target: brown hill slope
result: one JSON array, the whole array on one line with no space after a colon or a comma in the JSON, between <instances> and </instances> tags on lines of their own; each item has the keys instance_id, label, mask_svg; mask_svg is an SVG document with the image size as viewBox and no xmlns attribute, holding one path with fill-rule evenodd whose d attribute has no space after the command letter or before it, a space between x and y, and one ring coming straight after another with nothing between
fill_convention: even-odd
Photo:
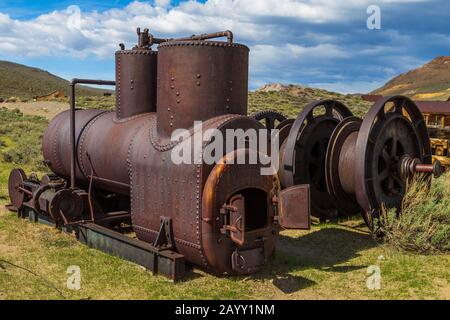
<instances>
[{"instance_id":1,"label":"brown hill slope","mask_svg":"<svg viewBox=\"0 0 450 320\"><path fill-rule=\"evenodd\" d=\"M6 61L0 61L0 97L5 99L11 97L17 97L23 99L30 99L35 96L44 95L56 90L62 91L68 94L69 86L69 82L66 80L41 69L31 67ZM93 88L85 87L80 86L77 92L80 95L89 96L102 95L105 90L101 90Z\"/></svg>"},{"instance_id":2,"label":"brown hill slope","mask_svg":"<svg viewBox=\"0 0 450 320\"><path fill-rule=\"evenodd\" d=\"M399 94L403 94L418 100L447 100L450 96L450 56L440 56L418 68L399 75L386 83L384 86L372 92L374 94L388 95Z\"/></svg>"}]
</instances>

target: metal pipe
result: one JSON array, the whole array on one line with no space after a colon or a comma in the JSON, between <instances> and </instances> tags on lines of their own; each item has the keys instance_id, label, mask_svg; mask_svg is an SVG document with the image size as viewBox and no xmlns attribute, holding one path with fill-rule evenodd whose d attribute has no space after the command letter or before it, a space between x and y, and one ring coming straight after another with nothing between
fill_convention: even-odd
<instances>
[{"instance_id":1,"label":"metal pipe","mask_svg":"<svg viewBox=\"0 0 450 320\"><path fill-rule=\"evenodd\" d=\"M399 171L402 178L406 180L409 177L417 173L432 173L436 179L444 173L444 168L441 163L437 160L432 164L427 164L421 163L420 159L411 157L408 155L402 158L399 163L400 167L399 166Z\"/></svg>"},{"instance_id":2,"label":"metal pipe","mask_svg":"<svg viewBox=\"0 0 450 320\"><path fill-rule=\"evenodd\" d=\"M75 188L75 167L76 158L75 130L75 87L77 82L75 81L78 79L73 79L70 84L70 143L71 147L70 180L70 186L71 188Z\"/></svg>"},{"instance_id":3,"label":"metal pipe","mask_svg":"<svg viewBox=\"0 0 450 320\"><path fill-rule=\"evenodd\" d=\"M130 185L125 183L120 182L111 180L109 179L103 178L96 176L88 175L87 178L96 181L110 184L127 189L130 189Z\"/></svg>"},{"instance_id":4,"label":"metal pipe","mask_svg":"<svg viewBox=\"0 0 450 320\"><path fill-rule=\"evenodd\" d=\"M30 191L22 187L18 187L18 190L22 191L24 193L29 194L27 195L33 196L33 192Z\"/></svg>"},{"instance_id":5,"label":"metal pipe","mask_svg":"<svg viewBox=\"0 0 450 320\"><path fill-rule=\"evenodd\" d=\"M75 183L76 175L76 171L75 167L76 163L76 149L75 126L76 97L75 90L77 84L84 84L105 85L109 85L113 86L117 83L115 81L103 80L81 79L73 78L70 83L70 140L71 150L70 173L70 186L72 189L76 187L76 181Z\"/></svg>"},{"instance_id":6,"label":"metal pipe","mask_svg":"<svg viewBox=\"0 0 450 320\"><path fill-rule=\"evenodd\" d=\"M432 173L433 174L435 178L437 178L443 174L445 170L440 161L436 160L433 164L416 164L414 168L414 172L428 173Z\"/></svg>"},{"instance_id":7,"label":"metal pipe","mask_svg":"<svg viewBox=\"0 0 450 320\"><path fill-rule=\"evenodd\" d=\"M227 30L225 31L217 32L198 35L193 35L189 37L177 38L156 38L152 36L150 36L150 45L155 44L159 44L164 42L173 41L179 41L200 40L204 40L222 37L227 37L227 42L231 44L232 42L233 44L233 34L231 31Z\"/></svg>"}]
</instances>

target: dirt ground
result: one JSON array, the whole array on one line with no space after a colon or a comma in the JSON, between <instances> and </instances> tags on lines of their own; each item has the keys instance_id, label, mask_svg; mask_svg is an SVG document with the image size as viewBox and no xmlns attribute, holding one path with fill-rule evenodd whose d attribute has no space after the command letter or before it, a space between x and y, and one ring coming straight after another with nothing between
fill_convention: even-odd
<instances>
[{"instance_id":1,"label":"dirt ground","mask_svg":"<svg viewBox=\"0 0 450 320\"><path fill-rule=\"evenodd\" d=\"M51 101L40 101L36 102L27 102L5 103L1 103L0 107L5 107L12 110L17 108L23 113L27 115L35 115L42 116L48 119L51 119L57 114L64 110L68 109L70 107L67 103Z\"/></svg>"}]
</instances>

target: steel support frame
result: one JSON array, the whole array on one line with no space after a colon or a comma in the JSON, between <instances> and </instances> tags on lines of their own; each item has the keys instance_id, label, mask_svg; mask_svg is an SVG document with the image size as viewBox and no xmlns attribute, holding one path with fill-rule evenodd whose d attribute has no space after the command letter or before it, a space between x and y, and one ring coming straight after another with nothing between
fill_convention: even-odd
<instances>
[{"instance_id":1,"label":"steel support frame","mask_svg":"<svg viewBox=\"0 0 450 320\"><path fill-rule=\"evenodd\" d=\"M79 241L87 246L109 254L114 255L142 266L153 273L162 275L176 282L184 278L186 273L186 264L184 256L176 252L169 250L162 250L146 242L135 239L97 224L91 222L72 226L67 228L63 227L62 230L69 233L75 232ZM55 227L55 225L51 218L41 215L31 208L25 206L18 211L18 217L28 219L32 222L36 222Z\"/></svg>"}]
</instances>

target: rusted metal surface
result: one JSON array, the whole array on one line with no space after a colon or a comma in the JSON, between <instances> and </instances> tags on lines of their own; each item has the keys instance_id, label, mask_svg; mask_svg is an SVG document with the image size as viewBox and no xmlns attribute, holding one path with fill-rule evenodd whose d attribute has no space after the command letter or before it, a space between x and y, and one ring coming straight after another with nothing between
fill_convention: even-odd
<instances>
[{"instance_id":1,"label":"rusted metal surface","mask_svg":"<svg viewBox=\"0 0 450 320\"><path fill-rule=\"evenodd\" d=\"M394 96L381 99L369 110L362 123L357 138L354 164L355 176L355 193L359 204L365 212L371 212L375 215L382 204L388 207L400 207L405 191L405 181L401 178L398 168L398 163L403 155L407 154L425 164L431 164L431 149L428 134L422 114L413 101L403 96Z\"/></svg>"},{"instance_id":2,"label":"rusted metal surface","mask_svg":"<svg viewBox=\"0 0 450 320\"><path fill-rule=\"evenodd\" d=\"M382 206L400 209L405 192L408 179L418 173L438 177L444 172L443 168L439 161L431 162L431 154L430 141L422 114L413 101L404 96L395 96L380 99L369 111L364 120L352 116L345 106L335 111L336 102L315 102L306 107L293 124L288 138L282 146L281 153L283 168L279 171L284 187L301 183L310 183L312 215L316 211L322 214L336 209L340 214L349 215L362 212L367 224L372 227L373 219L377 217ZM320 106L326 109L315 117L314 109ZM317 127L321 119L330 123L328 127ZM322 140L323 148L311 147ZM316 184L323 179L325 183L325 190L321 184ZM313 170L311 175L311 163Z\"/></svg>"},{"instance_id":3,"label":"rusted metal surface","mask_svg":"<svg viewBox=\"0 0 450 320\"><path fill-rule=\"evenodd\" d=\"M233 140L233 149L224 143L220 162L211 164L201 160L212 141L202 141L199 149L191 140L200 129L194 126L194 121L203 121L202 130L216 129L226 136L227 129L264 130L264 125L247 115L248 77L248 47L233 42L233 35L228 31L176 39L154 38L146 28L138 32L138 43L131 51L122 46L117 54L116 81L74 79L71 83L71 109L55 117L44 134L43 151L45 162L53 173L38 179L35 175L28 177L19 168L11 173L9 188L12 205L19 213L27 211L60 227L80 229L92 234L84 238L89 245L130 259L175 278L184 270L184 259L218 274L249 274L262 268L274 252L276 240L280 228L310 228L310 212L322 218L333 216L338 211L349 214L362 210L368 225L381 206L400 207L407 179L417 173L439 176L443 172L438 162L431 165L431 148L423 117L415 104L404 96L380 99L361 122L341 103L330 99L309 104L295 120L282 118L276 112L260 114L257 118L266 120L266 129L280 129L281 167L278 175L261 175L262 163L235 164L238 158L259 159L270 154L263 155L259 136L256 146L246 142L242 146ZM75 87L78 83L109 85L117 84L117 102L115 112L76 109ZM184 146L193 156L189 163L175 164L171 158L174 148ZM139 242L107 230L105 226L117 229L129 220ZM170 141L171 135L175 129L189 129L183 140ZM150 49L153 43L160 43L158 55ZM206 40L226 36L227 42Z\"/></svg>"},{"instance_id":4,"label":"rusted metal surface","mask_svg":"<svg viewBox=\"0 0 450 320\"><path fill-rule=\"evenodd\" d=\"M407 163L401 163L402 166L406 166L409 171L409 175L414 175L416 173L432 173L435 178L437 178L443 174L445 170L441 163L438 161L436 161L432 164L424 164L420 162L417 158L412 158L408 156L402 160Z\"/></svg>"},{"instance_id":5,"label":"rusted metal surface","mask_svg":"<svg viewBox=\"0 0 450 320\"><path fill-rule=\"evenodd\" d=\"M30 190L24 188L24 182L26 179L26 174L22 169L18 168L12 170L9 177L8 184L8 188L11 204L14 208L20 208L23 204L25 202L29 199L30 194Z\"/></svg>"},{"instance_id":6,"label":"rusted metal surface","mask_svg":"<svg viewBox=\"0 0 450 320\"><path fill-rule=\"evenodd\" d=\"M157 52L150 49L138 48L137 49L117 51L115 55L116 60L116 118L120 120L144 113L156 111L156 88L157 66Z\"/></svg>"},{"instance_id":7,"label":"rusted metal surface","mask_svg":"<svg viewBox=\"0 0 450 320\"><path fill-rule=\"evenodd\" d=\"M331 134L341 120L353 115L348 108L340 102L332 100L322 100L313 102L306 106L296 119L292 126L285 144L282 148L282 163L283 169L279 172L283 187L288 187L301 184L310 184L311 200L311 211L312 215L324 219L334 216L336 211L335 205L331 197L327 191L325 181L325 156Z\"/></svg>"},{"instance_id":8,"label":"rusted metal surface","mask_svg":"<svg viewBox=\"0 0 450 320\"><path fill-rule=\"evenodd\" d=\"M147 113L128 118L124 121L115 121L115 112L108 112L100 115L91 121L91 122L81 133L78 139L77 155L77 159L82 176L85 182L89 181L88 176L93 176L97 186L108 191L126 195L129 194L130 177L128 171L128 150L136 131L140 128L146 126L148 131L149 119L153 117L155 113Z\"/></svg>"},{"instance_id":9,"label":"rusted metal surface","mask_svg":"<svg viewBox=\"0 0 450 320\"><path fill-rule=\"evenodd\" d=\"M158 63L157 112L158 120L157 125L159 138L164 141L168 141L173 131L180 128L187 129L191 127L195 121L204 121L225 114L234 114L247 115L248 85L248 58L249 50L246 46L239 44L214 41L171 41L162 43L158 47Z\"/></svg>"},{"instance_id":10,"label":"rusted metal surface","mask_svg":"<svg viewBox=\"0 0 450 320\"><path fill-rule=\"evenodd\" d=\"M407 180L417 173L432 174L436 176L442 175L442 168L438 161L435 165L431 165L431 153L430 142L423 117L414 102L403 96L393 96L379 100L369 111L363 120L352 117L344 120L338 125L331 137L326 159L326 174L327 190L334 200L341 213L350 214L361 211L365 220L369 227L373 227L372 221L378 217L381 207L401 209L401 204L406 191Z\"/></svg>"},{"instance_id":11,"label":"rusted metal surface","mask_svg":"<svg viewBox=\"0 0 450 320\"><path fill-rule=\"evenodd\" d=\"M433 114L450 115L450 101L423 101L418 100L414 101L417 106L422 113L431 114Z\"/></svg>"},{"instance_id":12,"label":"rusted metal surface","mask_svg":"<svg viewBox=\"0 0 450 320\"><path fill-rule=\"evenodd\" d=\"M259 121L263 121L264 124L268 130L270 130L274 129L280 124L288 118L286 116L280 112L271 110L266 110L253 114L252 116L255 120Z\"/></svg>"},{"instance_id":13,"label":"rusted metal surface","mask_svg":"<svg viewBox=\"0 0 450 320\"><path fill-rule=\"evenodd\" d=\"M277 229L273 222L274 209L270 203L274 191L273 176L260 176L260 165L228 165L224 163L216 165L185 164L175 165L170 160L170 153L173 145L162 151L157 141L148 139L148 128L143 127L138 131L130 149L131 176L132 184L131 209L134 228L139 239L153 243L158 233L161 216L171 217L177 251L185 255L188 260L218 273L249 272L253 270L240 269L233 270L231 256L237 249L242 250L255 247L263 247L267 259L273 251ZM220 214L223 205L229 202L232 196L241 195L251 209L245 209L245 224L247 229L242 242L233 240L241 237L225 226L230 226L230 211ZM214 128L224 131L233 128L263 128L257 121L243 116L233 115L225 115L203 122L203 130ZM156 119L150 126L150 130L156 134ZM246 148L235 152L252 152ZM236 212L236 215L243 214L242 210ZM226 157L233 157L237 156L232 154ZM263 241L257 239L267 239Z\"/></svg>"},{"instance_id":14,"label":"rusted metal surface","mask_svg":"<svg viewBox=\"0 0 450 320\"><path fill-rule=\"evenodd\" d=\"M339 123L331 135L326 154L325 165L325 178L328 193L331 195L339 212L344 215L350 215L358 213L362 210L356 200L354 188L354 173L352 160L354 157L356 140L362 120L356 117L348 117Z\"/></svg>"},{"instance_id":15,"label":"rusted metal surface","mask_svg":"<svg viewBox=\"0 0 450 320\"><path fill-rule=\"evenodd\" d=\"M44 160L55 175L65 178L70 178L71 174L71 156L72 154L71 139L70 110L58 114L55 118L53 118L50 122L44 134L42 142L42 148ZM105 112L106 111L90 109L88 110L75 110L76 122L75 135L77 138L77 144L79 143L78 138L89 122L97 116ZM76 170L76 177L80 178L82 175L77 165Z\"/></svg>"},{"instance_id":16,"label":"rusted metal surface","mask_svg":"<svg viewBox=\"0 0 450 320\"><path fill-rule=\"evenodd\" d=\"M160 274L166 276L175 281L182 279L185 274L185 258L180 254L169 250L161 251L149 244L129 237L93 223L87 223L79 226L78 235L79 240L90 247L115 255L143 266L155 274Z\"/></svg>"},{"instance_id":17,"label":"rusted metal surface","mask_svg":"<svg viewBox=\"0 0 450 320\"><path fill-rule=\"evenodd\" d=\"M71 188L75 188L76 182L77 171L76 170L76 153L77 143L76 139L77 135L76 128L76 85L79 84L109 85L115 85L115 81L102 80L80 79L74 78L70 83L70 145L71 149L70 156L70 184Z\"/></svg>"},{"instance_id":18,"label":"rusted metal surface","mask_svg":"<svg viewBox=\"0 0 450 320\"><path fill-rule=\"evenodd\" d=\"M295 119L286 119L277 125L275 129L279 130L279 139L280 145L284 143L284 142L287 138L288 137L293 124L295 121Z\"/></svg>"},{"instance_id":19,"label":"rusted metal surface","mask_svg":"<svg viewBox=\"0 0 450 320\"><path fill-rule=\"evenodd\" d=\"M156 44L160 44L165 42L174 41L183 41L202 40L206 40L215 38L226 37L229 44L233 43L233 34L231 31L227 30L223 31L214 33L209 33L198 35L193 35L189 37L179 38L174 39L172 38L158 38L152 37L154 36L150 34L150 36L148 40L149 45Z\"/></svg>"},{"instance_id":20,"label":"rusted metal surface","mask_svg":"<svg viewBox=\"0 0 450 320\"><path fill-rule=\"evenodd\" d=\"M129 194L129 180L127 159L129 146L136 130L143 125L148 124L150 115L141 115L129 118L125 121L114 121L116 113L96 110L76 110L76 179L80 185L87 185L92 175L97 186L109 191L124 194ZM44 159L53 172L62 177L70 178L70 160L71 149L70 145L69 124L70 116L69 112L63 112L53 119L44 135L43 144Z\"/></svg>"},{"instance_id":21,"label":"rusted metal surface","mask_svg":"<svg viewBox=\"0 0 450 320\"><path fill-rule=\"evenodd\" d=\"M88 224L117 227L117 223L131 219L133 229L139 239L152 245L152 254L168 251L215 273L226 274L247 274L261 269L273 253L280 223L286 227L309 227L309 195L305 188L296 188L291 192L286 191L281 200L283 210L278 210L280 185L277 175L261 175L262 164L233 164L239 157L264 158L259 149L260 144L239 146L235 140L231 153L228 145L224 143L223 158L216 164L197 163L212 141L204 141L200 150L189 144L196 162L176 165L171 159L172 150L178 145L189 141L170 141L170 134L176 129L185 128L194 136L194 121L203 121L203 130L217 129L225 136L227 129L264 130L264 125L247 116L248 64L248 47L233 42L233 35L229 31L172 40L160 41L146 30L138 32L138 44L131 50L125 50L124 46L117 52L116 81L74 79L71 84L71 109L60 114L52 120L44 136L43 149L45 162L54 173L43 176L42 180L27 178L17 170L11 179L11 199L20 210L27 208L53 222L56 226L77 227L93 230ZM79 83L111 85L116 84L117 100L115 113L96 110L76 110L75 86ZM111 245L123 249L122 236L108 235L99 231L94 246L108 252L113 252ZM292 121L282 121L283 136L287 137ZM158 75L157 92L157 109L154 102L155 71ZM150 47L155 42L161 42L157 57ZM204 40L226 36L227 42ZM293 213L294 201L301 201ZM170 267L171 261L157 268ZM136 254L136 250L131 248L131 255ZM284 215L279 220L279 211Z\"/></svg>"},{"instance_id":22,"label":"rusted metal surface","mask_svg":"<svg viewBox=\"0 0 450 320\"><path fill-rule=\"evenodd\" d=\"M278 199L279 203L278 208L279 212L278 217L280 226L285 229L310 229L310 204L309 200L310 196L309 185L297 185L285 189L280 192Z\"/></svg>"}]
</instances>

